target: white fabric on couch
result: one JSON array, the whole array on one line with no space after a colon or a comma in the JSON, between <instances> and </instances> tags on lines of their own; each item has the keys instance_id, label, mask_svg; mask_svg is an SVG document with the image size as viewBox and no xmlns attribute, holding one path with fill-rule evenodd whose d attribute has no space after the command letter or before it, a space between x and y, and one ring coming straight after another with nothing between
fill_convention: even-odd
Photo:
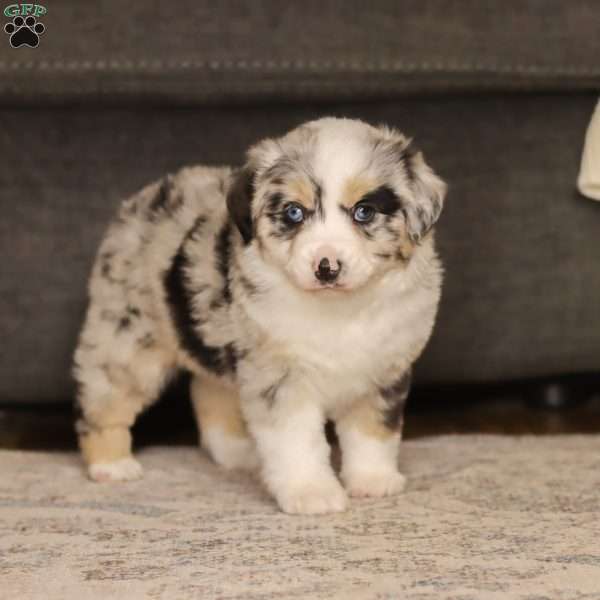
<instances>
[{"instance_id":1,"label":"white fabric on couch","mask_svg":"<svg viewBox=\"0 0 600 600\"><path fill-rule=\"evenodd\" d=\"M599 101L593 114L586 133L580 171L577 183L580 193L589 198L600 201L600 101Z\"/></svg>"}]
</instances>

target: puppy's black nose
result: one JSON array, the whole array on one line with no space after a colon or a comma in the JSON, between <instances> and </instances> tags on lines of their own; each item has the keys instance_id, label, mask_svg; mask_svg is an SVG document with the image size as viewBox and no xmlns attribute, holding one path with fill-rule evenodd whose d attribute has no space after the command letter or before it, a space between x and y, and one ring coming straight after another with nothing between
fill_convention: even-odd
<instances>
[{"instance_id":1,"label":"puppy's black nose","mask_svg":"<svg viewBox=\"0 0 600 600\"><path fill-rule=\"evenodd\" d=\"M332 270L330 262L328 258L322 258L318 264L318 268L315 272L315 275L318 280L325 283L330 283L334 281L338 276L340 272L341 268L341 262L337 259L337 268Z\"/></svg>"}]
</instances>

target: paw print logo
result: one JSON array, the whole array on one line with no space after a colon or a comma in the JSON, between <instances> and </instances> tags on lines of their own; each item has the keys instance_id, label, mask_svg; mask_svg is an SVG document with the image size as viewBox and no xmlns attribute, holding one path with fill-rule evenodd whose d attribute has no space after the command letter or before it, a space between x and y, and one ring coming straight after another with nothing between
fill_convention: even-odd
<instances>
[{"instance_id":1,"label":"paw print logo","mask_svg":"<svg viewBox=\"0 0 600 600\"><path fill-rule=\"evenodd\" d=\"M39 41L39 36L43 34L45 30L44 25L37 21L36 17L30 15L25 18L18 16L14 17L12 22L6 24L4 30L10 37L10 43L13 48L17 48L25 45L32 48L38 47Z\"/></svg>"}]
</instances>

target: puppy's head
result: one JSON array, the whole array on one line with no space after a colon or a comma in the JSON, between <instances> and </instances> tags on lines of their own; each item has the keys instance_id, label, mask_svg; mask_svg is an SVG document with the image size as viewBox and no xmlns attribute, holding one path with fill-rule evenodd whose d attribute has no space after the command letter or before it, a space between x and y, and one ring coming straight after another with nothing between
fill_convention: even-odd
<instances>
[{"instance_id":1,"label":"puppy's head","mask_svg":"<svg viewBox=\"0 0 600 600\"><path fill-rule=\"evenodd\" d=\"M237 173L227 198L228 209L246 244L256 244L263 258L281 268L295 285L305 290L337 289L350 291L393 268L402 268L410 259L416 247L433 226L441 212L446 186L424 161L423 157L401 133L383 126L376 128L358 120L324 118L301 126L279 139L266 139L250 149L246 165Z\"/></svg>"}]
</instances>

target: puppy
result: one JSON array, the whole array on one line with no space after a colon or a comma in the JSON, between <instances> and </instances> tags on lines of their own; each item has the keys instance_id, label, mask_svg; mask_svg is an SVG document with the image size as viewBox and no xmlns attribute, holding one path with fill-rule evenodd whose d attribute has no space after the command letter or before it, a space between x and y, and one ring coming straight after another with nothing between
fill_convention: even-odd
<instances>
[{"instance_id":1,"label":"puppy","mask_svg":"<svg viewBox=\"0 0 600 600\"><path fill-rule=\"evenodd\" d=\"M441 212L446 187L407 138L395 130L346 119L325 118L304 124L279 139L265 139L250 149L243 169L197 167L185 169L150 186L124 202L101 244L89 284L90 303L76 353L74 370L81 416L77 423L80 446L91 478L98 481L128 480L142 476L142 466L132 457L130 429L139 413L152 403L173 372L183 368L193 373L191 392L202 445L216 462L226 468L261 469L263 480L283 511L290 513L321 513L345 509L348 495L379 497L400 492L406 482L397 465L404 406L410 383L411 366L421 353L431 333L440 296L442 273L434 248L432 228ZM334 421L342 452L341 483L332 469L323 423Z\"/></svg>"}]
</instances>

